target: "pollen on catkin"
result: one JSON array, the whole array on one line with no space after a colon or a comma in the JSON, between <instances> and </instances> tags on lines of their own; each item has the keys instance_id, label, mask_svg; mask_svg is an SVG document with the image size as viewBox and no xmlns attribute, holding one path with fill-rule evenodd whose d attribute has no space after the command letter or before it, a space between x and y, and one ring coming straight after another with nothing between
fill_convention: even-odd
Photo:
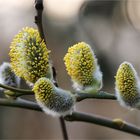
<instances>
[{"instance_id":1,"label":"pollen on catkin","mask_svg":"<svg viewBox=\"0 0 140 140\"><path fill-rule=\"evenodd\" d=\"M97 60L90 46L84 42L80 42L80 43L74 45L69 48L67 53L64 58L64 62L65 62L66 69L74 84L73 86L77 89L78 89L82 90L88 87L93 87L91 88L99 90L101 88L102 84L102 74L99 67L97 63Z\"/></svg>"},{"instance_id":2,"label":"pollen on catkin","mask_svg":"<svg viewBox=\"0 0 140 140\"><path fill-rule=\"evenodd\" d=\"M140 85L138 77L136 72L133 66L128 62L126 62L122 63L119 67L115 78L116 78L116 82L115 84L116 88L115 86L116 94L117 98L121 105L129 108L132 107L130 108L135 108L138 102L139 102L140 92Z\"/></svg>"},{"instance_id":3,"label":"pollen on catkin","mask_svg":"<svg viewBox=\"0 0 140 140\"><path fill-rule=\"evenodd\" d=\"M39 34L38 30L37 30L33 28L25 27L27 28L24 28L16 35L11 44L10 49L10 53L9 53L11 60L11 64L12 68L16 75L23 78L27 81L33 83L35 83L39 78L44 77L49 77L50 79L50 72L49 55L50 51L46 48L46 44L45 44L44 40L42 40Z\"/></svg>"},{"instance_id":4,"label":"pollen on catkin","mask_svg":"<svg viewBox=\"0 0 140 140\"><path fill-rule=\"evenodd\" d=\"M20 79L17 75L16 77L15 73L12 71L10 63L6 62L4 62L4 64L3 62L1 66L0 64L0 83L6 85L13 87L19 87L20 85Z\"/></svg>"},{"instance_id":5,"label":"pollen on catkin","mask_svg":"<svg viewBox=\"0 0 140 140\"><path fill-rule=\"evenodd\" d=\"M33 90L35 93L35 97L37 102L46 114L49 114L53 116L64 116L72 113L75 101L75 97L68 91L55 87L55 86L49 79L42 77L44 78L40 78L35 84L33 88Z\"/></svg>"}]
</instances>

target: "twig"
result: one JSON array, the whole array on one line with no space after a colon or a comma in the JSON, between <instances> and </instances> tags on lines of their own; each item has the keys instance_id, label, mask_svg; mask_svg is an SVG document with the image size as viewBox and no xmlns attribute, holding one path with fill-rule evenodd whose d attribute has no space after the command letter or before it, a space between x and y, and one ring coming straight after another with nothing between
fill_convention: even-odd
<instances>
[{"instance_id":1,"label":"twig","mask_svg":"<svg viewBox=\"0 0 140 140\"><path fill-rule=\"evenodd\" d=\"M46 44L45 36L43 31L42 20L43 5L43 0L35 0L35 6L37 14L35 17L35 23L36 23L41 37L45 42ZM62 128L63 136L64 140L68 140L68 136L66 128L66 125L63 119L63 118L58 119L60 120L61 128ZM55 81L55 85L58 86L58 85ZM54 70L55 72L55 69Z\"/></svg>"},{"instance_id":2,"label":"twig","mask_svg":"<svg viewBox=\"0 0 140 140\"><path fill-rule=\"evenodd\" d=\"M59 118L61 126L61 127L63 134L63 136L64 140L68 140L68 135L65 121L63 117L61 117ZM56 80L56 75L57 75L55 67L52 67L53 73L54 84L57 88L58 87L57 78Z\"/></svg>"},{"instance_id":3,"label":"twig","mask_svg":"<svg viewBox=\"0 0 140 140\"><path fill-rule=\"evenodd\" d=\"M46 44L45 36L43 31L42 18L43 7L44 9L43 4L43 0L35 0L35 7L37 15L35 17L35 22L38 28L40 36L45 42Z\"/></svg>"},{"instance_id":4,"label":"twig","mask_svg":"<svg viewBox=\"0 0 140 140\"><path fill-rule=\"evenodd\" d=\"M91 123L107 127L125 132L135 135L140 136L140 128L138 128L135 126L131 124L127 123L124 121L123 120L121 124L109 119L101 117L101 116L85 114L86 113L74 112L73 111L72 115L71 115L64 117L65 120L70 121L77 121ZM31 101L27 101L22 99L15 100L1 99L0 100L0 105L4 106L15 107L23 108L37 111L42 111L40 107L35 103Z\"/></svg>"},{"instance_id":5,"label":"twig","mask_svg":"<svg viewBox=\"0 0 140 140\"><path fill-rule=\"evenodd\" d=\"M30 95L35 93L31 90L28 90L16 88L9 86L1 84L0 83L0 87L11 91L16 92L14 93L20 96L21 95ZM17 92L19 93L16 93Z\"/></svg>"},{"instance_id":6,"label":"twig","mask_svg":"<svg viewBox=\"0 0 140 140\"><path fill-rule=\"evenodd\" d=\"M76 98L77 102L79 102L85 99L94 99L92 98L99 99L107 99L116 100L116 97L112 94L108 93L104 91L100 91L97 93L92 93L94 94L90 93L91 94L85 93L76 93Z\"/></svg>"},{"instance_id":7,"label":"twig","mask_svg":"<svg viewBox=\"0 0 140 140\"><path fill-rule=\"evenodd\" d=\"M127 123L124 121L123 120L120 124L119 122L117 123L116 121L110 120L106 118L101 117L96 115L91 115L83 113L77 112L73 112L73 114L69 116L67 116L64 118L68 121L76 121L85 122L92 123L103 126L118 130L129 133L139 136L140 136L140 128L138 128L135 126L131 124Z\"/></svg>"},{"instance_id":8,"label":"twig","mask_svg":"<svg viewBox=\"0 0 140 140\"><path fill-rule=\"evenodd\" d=\"M38 111L42 111L40 107L35 103L31 101L24 100L24 99L19 98L15 99L17 100L9 99L0 98L0 105L2 106L17 107L27 109Z\"/></svg>"},{"instance_id":9,"label":"twig","mask_svg":"<svg viewBox=\"0 0 140 140\"><path fill-rule=\"evenodd\" d=\"M68 140L68 135L66 126L65 121L63 117L60 117L59 119L60 121L61 127L63 134L63 138L66 140Z\"/></svg>"},{"instance_id":10,"label":"twig","mask_svg":"<svg viewBox=\"0 0 140 140\"><path fill-rule=\"evenodd\" d=\"M75 93L76 98L77 102L79 102L85 99L107 99L116 100L116 97L114 95L104 91L100 91L97 93L92 93L94 94L90 93L92 94L84 93ZM5 88L3 89L7 89L14 92L12 94L10 93L9 95L17 97L25 95L34 95L34 92L30 90L28 90L16 88L9 86L1 84L0 83L0 87ZM54 67L53 69L53 73L55 73L54 76L55 79L53 80L55 80L54 83L57 87L58 85L56 81L56 75L55 77L56 73ZM8 93L9 92L5 93L8 94Z\"/></svg>"}]
</instances>

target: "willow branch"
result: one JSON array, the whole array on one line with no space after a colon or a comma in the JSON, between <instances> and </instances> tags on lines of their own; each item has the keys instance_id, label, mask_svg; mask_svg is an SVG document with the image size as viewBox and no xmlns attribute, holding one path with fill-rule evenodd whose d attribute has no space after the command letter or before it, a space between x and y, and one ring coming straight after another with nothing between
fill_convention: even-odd
<instances>
[{"instance_id":1,"label":"willow branch","mask_svg":"<svg viewBox=\"0 0 140 140\"><path fill-rule=\"evenodd\" d=\"M19 95L25 95L26 94L26 95L34 94L34 92L30 90L26 90L26 89L13 88L15 87L7 86L7 85L0 84L0 87L14 92L19 92L19 93L17 93L17 94L19 94ZM16 94L16 93L15 94Z\"/></svg>"},{"instance_id":2,"label":"willow branch","mask_svg":"<svg viewBox=\"0 0 140 140\"><path fill-rule=\"evenodd\" d=\"M64 140L68 140L68 135L65 121L63 117L61 117L59 118L61 127L63 134L62 132Z\"/></svg>"},{"instance_id":3,"label":"willow branch","mask_svg":"<svg viewBox=\"0 0 140 140\"><path fill-rule=\"evenodd\" d=\"M114 95L104 91L100 91L97 93L89 93L91 94L85 93L76 93L76 98L77 102L79 102L86 99L94 99L92 98L97 99L105 99L116 100L116 97Z\"/></svg>"},{"instance_id":4,"label":"willow branch","mask_svg":"<svg viewBox=\"0 0 140 140\"><path fill-rule=\"evenodd\" d=\"M84 122L91 123L107 127L118 130L129 133L135 135L140 136L140 128L138 128L135 126L131 124L127 123L124 121L123 121L120 123L103 117L95 115L91 115L79 112L73 112L73 114L69 116L67 116L64 118L68 121L75 121Z\"/></svg>"},{"instance_id":5,"label":"willow branch","mask_svg":"<svg viewBox=\"0 0 140 140\"><path fill-rule=\"evenodd\" d=\"M76 98L77 102L79 102L86 99L107 99L116 100L116 97L114 95L104 91L100 91L97 93L92 93L94 94L90 93L91 94L85 93L75 93ZM7 91L6 94L13 96L17 97L25 95L34 95L34 92L32 90L28 90L16 88L9 86L1 84L0 83L0 87L1 87L8 90L13 91L13 93L9 93L9 94L8 93ZM55 85L58 86L56 80L55 78Z\"/></svg>"},{"instance_id":6,"label":"willow branch","mask_svg":"<svg viewBox=\"0 0 140 140\"><path fill-rule=\"evenodd\" d=\"M36 23L41 37L45 42L46 44L46 41L45 36L43 30L42 19L43 5L43 0L35 0L35 6L37 14L35 17L35 23ZM68 140L68 136L66 128L66 125L63 118L60 117L59 119L60 121L61 127L63 134L63 136L64 140ZM57 86L58 86L57 82L56 85Z\"/></svg>"},{"instance_id":7,"label":"willow branch","mask_svg":"<svg viewBox=\"0 0 140 140\"><path fill-rule=\"evenodd\" d=\"M36 11L35 22L38 28L40 36L45 42L46 44L45 36L43 30L42 19L42 17L43 7L44 9L43 4L43 0L35 0L35 7Z\"/></svg>"},{"instance_id":8,"label":"willow branch","mask_svg":"<svg viewBox=\"0 0 140 140\"><path fill-rule=\"evenodd\" d=\"M27 109L38 111L42 111L40 107L35 103L31 101L29 101L22 99L19 98L15 100L11 99L7 99L1 98L0 101L0 105L3 106L15 107Z\"/></svg>"},{"instance_id":9,"label":"willow branch","mask_svg":"<svg viewBox=\"0 0 140 140\"><path fill-rule=\"evenodd\" d=\"M124 121L122 121L121 125L120 123L116 123L116 121L112 120L99 116L95 115L91 115L83 113L77 112L73 112L72 115L69 115L63 118L68 121L75 121L91 123L103 126L114 129L124 132L125 132L135 135L140 136L140 128L138 128L135 126L131 124L127 123ZM27 101L22 99L15 100L1 99L0 100L0 105L2 106L17 107L27 109L38 111L42 111L40 107L35 103L31 101Z\"/></svg>"},{"instance_id":10,"label":"willow branch","mask_svg":"<svg viewBox=\"0 0 140 140\"><path fill-rule=\"evenodd\" d=\"M63 136L64 140L68 140L68 135L65 121L63 117L61 117L59 118L61 126L61 127L63 134ZM53 75L54 82L53 82L56 87L58 87L58 85L56 75L57 75L55 67L52 67Z\"/></svg>"},{"instance_id":11,"label":"willow branch","mask_svg":"<svg viewBox=\"0 0 140 140\"><path fill-rule=\"evenodd\" d=\"M91 94L85 93L75 93L76 98L77 102L79 102L86 99L105 99L116 100L116 97L114 95L104 91L100 91L97 93L89 93ZM6 94L13 96L17 97L25 95L34 95L34 92L32 90L28 90L16 88L9 86L1 84L0 83L0 87L1 87L8 90L13 91L12 95L11 93L8 94L8 91ZM53 83L57 86L58 86L55 78L55 83Z\"/></svg>"}]
</instances>

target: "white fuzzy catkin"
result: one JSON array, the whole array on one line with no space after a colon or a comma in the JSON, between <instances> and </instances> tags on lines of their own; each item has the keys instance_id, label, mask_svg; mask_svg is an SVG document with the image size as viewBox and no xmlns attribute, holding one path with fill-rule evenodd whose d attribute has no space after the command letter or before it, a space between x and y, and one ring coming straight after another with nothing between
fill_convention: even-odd
<instances>
[{"instance_id":1,"label":"white fuzzy catkin","mask_svg":"<svg viewBox=\"0 0 140 140\"><path fill-rule=\"evenodd\" d=\"M1 66L0 64L0 83L6 85L13 87L19 87L20 85L20 79L17 75L16 77L15 73L12 71L10 63L7 62L3 62Z\"/></svg>"},{"instance_id":2,"label":"white fuzzy catkin","mask_svg":"<svg viewBox=\"0 0 140 140\"><path fill-rule=\"evenodd\" d=\"M46 114L49 114L53 116L64 116L72 113L74 107L75 101L75 96L70 93L70 92L59 88L54 85L49 79L45 78L40 78L35 84L33 88L33 90L35 93L35 97L37 102Z\"/></svg>"}]
</instances>

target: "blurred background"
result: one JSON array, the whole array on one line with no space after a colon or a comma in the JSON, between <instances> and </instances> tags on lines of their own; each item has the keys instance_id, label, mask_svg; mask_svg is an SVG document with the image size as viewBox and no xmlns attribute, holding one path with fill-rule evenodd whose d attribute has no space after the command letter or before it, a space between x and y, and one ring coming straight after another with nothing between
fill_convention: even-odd
<instances>
[{"instance_id":1,"label":"blurred background","mask_svg":"<svg viewBox=\"0 0 140 140\"><path fill-rule=\"evenodd\" d=\"M104 85L103 89L114 94L114 76L116 73L118 66L124 61L128 61L132 63L140 76L140 33L140 0L94 0L90 1L84 0L44 0L43 25L47 41L47 46L51 51L51 59L57 71L57 77L59 86L65 89L72 90L71 82L69 77L66 72L63 60L63 58L67 51L68 47L80 41L84 41L90 44L96 53L100 66L103 73ZM62 139L62 135L58 119L46 115L42 113L15 108L1 107L0 105L0 139ZM35 27L34 20L35 13L34 4L34 0L0 0L0 64L5 61L10 61L8 53L10 44L13 38L24 26ZM121 107L116 101L100 100L86 100L76 105L76 110L96 114L111 118L121 118L140 127L140 112L135 110L131 111ZM66 122L68 133L70 139L76 139L109 140L125 140L123 139L132 140L140 139L138 137L125 133L92 124L73 122L72 123Z\"/></svg>"}]
</instances>

